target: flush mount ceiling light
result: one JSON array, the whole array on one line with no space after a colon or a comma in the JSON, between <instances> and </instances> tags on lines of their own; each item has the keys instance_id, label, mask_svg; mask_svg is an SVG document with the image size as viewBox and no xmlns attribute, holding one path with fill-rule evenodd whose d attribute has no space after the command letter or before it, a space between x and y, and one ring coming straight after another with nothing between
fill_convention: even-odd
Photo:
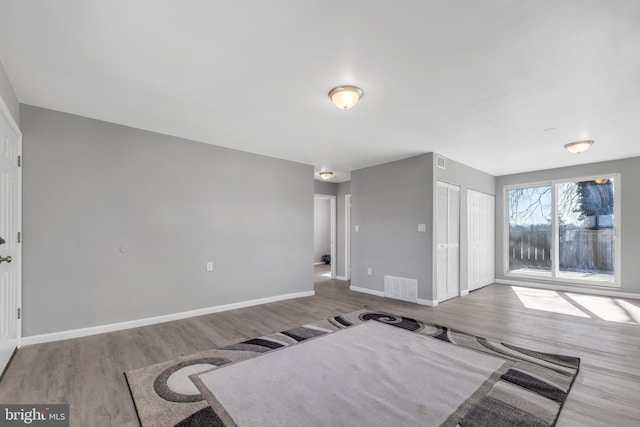
<instances>
[{"instance_id":1,"label":"flush mount ceiling light","mask_svg":"<svg viewBox=\"0 0 640 427\"><path fill-rule=\"evenodd\" d=\"M595 179L594 182L599 185L603 185L608 183L609 181L609 179L607 178L601 178L599 179Z\"/></svg>"},{"instance_id":2,"label":"flush mount ceiling light","mask_svg":"<svg viewBox=\"0 0 640 427\"><path fill-rule=\"evenodd\" d=\"M572 153L579 154L587 150L594 144L594 140L580 140L582 141L577 141L565 144L564 147L566 149L570 152Z\"/></svg>"},{"instance_id":3,"label":"flush mount ceiling light","mask_svg":"<svg viewBox=\"0 0 640 427\"><path fill-rule=\"evenodd\" d=\"M333 176L333 172L329 171L321 171L323 172L319 172L319 176L324 180L327 180L332 178Z\"/></svg>"},{"instance_id":4,"label":"flush mount ceiling light","mask_svg":"<svg viewBox=\"0 0 640 427\"><path fill-rule=\"evenodd\" d=\"M356 105L356 104L363 95L363 91L359 88L355 86L339 86L334 88L330 91L328 95L335 106L339 108L344 110L349 109Z\"/></svg>"}]
</instances>

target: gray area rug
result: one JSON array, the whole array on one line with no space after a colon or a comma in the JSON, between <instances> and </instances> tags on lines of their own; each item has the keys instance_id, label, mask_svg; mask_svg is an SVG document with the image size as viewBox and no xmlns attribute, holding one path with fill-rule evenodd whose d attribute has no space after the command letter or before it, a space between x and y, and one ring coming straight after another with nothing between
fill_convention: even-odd
<instances>
[{"instance_id":1,"label":"gray area rug","mask_svg":"<svg viewBox=\"0 0 640 427\"><path fill-rule=\"evenodd\" d=\"M578 358L536 352L388 313L362 310L225 347L199 353L125 373L142 426L217 426L284 425L327 426L347 425L540 426L554 425L577 373L580 362Z\"/></svg>"}]
</instances>

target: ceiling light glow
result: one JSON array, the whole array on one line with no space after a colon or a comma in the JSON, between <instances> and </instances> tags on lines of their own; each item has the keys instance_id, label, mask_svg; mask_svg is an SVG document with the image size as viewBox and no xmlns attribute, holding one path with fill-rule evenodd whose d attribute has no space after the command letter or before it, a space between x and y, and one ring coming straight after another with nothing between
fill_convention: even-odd
<instances>
[{"instance_id":1,"label":"ceiling light glow","mask_svg":"<svg viewBox=\"0 0 640 427\"><path fill-rule=\"evenodd\" d=\"M349 109L356 105L357 103L363 95L363 91L359 88L355 86L339 86L334 88L330 91L328 95L335 106L339 108L344 110Z\"/></svg>"},{"instance_id":2,"label":"ceiling light glow","mask_svg":"<svg viewBox=\"0 0 640 427\"><path fill-rule=\"evenodd\" d=\"M568 143L564 145L564 148L568 150L568 151L572 153L579 154L587 150L593 145L595 141L591 140L580 140L582 141L577 141Z\"/></svg>"}]
</instances>

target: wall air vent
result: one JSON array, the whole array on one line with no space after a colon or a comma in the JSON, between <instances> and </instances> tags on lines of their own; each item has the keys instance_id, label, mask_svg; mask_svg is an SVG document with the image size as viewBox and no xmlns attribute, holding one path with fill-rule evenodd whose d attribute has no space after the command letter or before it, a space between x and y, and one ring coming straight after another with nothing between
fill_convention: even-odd
<instances>
[{"instance_id":1,"label":"wall air vent","mask_svg":"<svg viewBox=\"0 0 640 427\"><path fill-rule=\"evenodd\" d=\"M443 169L447 168L446 167L445 161L446 163L445 157L438 155L436 155L436 167Z\"/></svg>"},{"instance_id":2,"label":"wall air vent","mask_svg":"<svg viewBox=\"0 0 640 427\"><path fill-rule=\"evenodd\" d=\"M415 279L397 277L384 275L384 279L385 297L397 299L417 303L417 280Z\"/></svg>"}]
</instances>

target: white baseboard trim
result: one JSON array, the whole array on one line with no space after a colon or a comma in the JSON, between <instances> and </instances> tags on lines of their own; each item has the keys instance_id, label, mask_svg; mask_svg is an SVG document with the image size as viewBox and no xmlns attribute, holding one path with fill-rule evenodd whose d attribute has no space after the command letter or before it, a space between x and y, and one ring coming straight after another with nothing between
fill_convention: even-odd
<instances>
[{"instance_id":1,"label":"white baseboard trim","mask_svg":"<svg viewBox=\"0 0 640 427\"><path fill-rule=\"evenodd\" d=\"M176 313L134 320L78 329L57 332L45 334L23 337L21 341L21 346L30 345L75 338L133 328L182 319L225 311L257 305L291 299L312 296L316 295L314 290L280 295L258 299L216 306Z\"/></svg>"},{"instance_id":2,"label":"white baseboard trim","mask_svg":"<svg viewBox=\"0 0 640 427\"><path fill-rule=\"evenodd\" d=\"M433 307L438 306L438 304L439 304L437 300L432 300L418 299L417 302L420 305L428 306Z\"/></svg>"},{"instance_id":3,"label":"white baseboard trim","mask_svg":"<svg viewBox=\"0 0 640 427\"><path fill-rule=\"evenodd\" d=\"M323 265L326 263L324 262L314 262L314 266L319 265Z\"/></svg>"},{"instance_id":4,"label":"white baseboard trim","mask_svg":"<svg viewBox=\"0 0 640 427\"><path fill-rule=\"evenodd\" d=\"M337 280L346 281L349 280L344 276L335 276L336 281Z\"/></svg>"},{"instance_id":5,"label":"white baseboard trim","mask_svg":"<svg viewBox=\"0 0 640 427\"><path fill-rule=\"evenodd\" d=\"M469 290L461 290L460 292L460 296L465 296L469 294Z\"/></svg>"},{"instance_id":6,"label":"white baseboard trim","mask_svg":"<svg viewBox=\"0 0 640 427\"><path fill-rule=\"evenodd\" d=\"M383 291L379 291L373 290L366 288L359 287L351 285L349 288L352 291L354 291L368 294L383 297L385 296Z\"/></svg>"},{"instance_id":7,"label":"white baseboard trim","mask_svg":"<svg viewBox=\"0 0 640 427\"><path fill-rule=\"evenodd\" d=\"M530 282L518 281L514 280L496 279L494 283L505 285L536 288L566 292L573 292L594 295L622 298L635 299L640 299L640 294L621 292L609 290L575 286L560 285L542 284Z\"/></svg>"}]
</instances>

